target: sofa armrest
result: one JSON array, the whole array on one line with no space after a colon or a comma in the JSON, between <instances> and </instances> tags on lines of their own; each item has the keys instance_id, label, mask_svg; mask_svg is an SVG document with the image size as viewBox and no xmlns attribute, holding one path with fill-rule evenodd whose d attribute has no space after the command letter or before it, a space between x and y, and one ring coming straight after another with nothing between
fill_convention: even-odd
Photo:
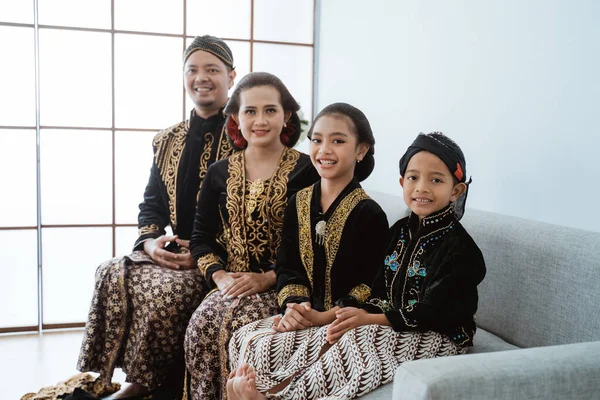
<instances>
[{"instance_id":1,"label":"sofa armrest","mask_svg":"<svg viewBox=\"0 0 600 400\"><path fill-rule=\"evenodd\" d=\"M414 399L432 400L437 399L541 399L591 399L600 397L600 341L486 353L465 355L407 362L401 365L394 376L393 400Z\"/></svg>"}]
</instances>

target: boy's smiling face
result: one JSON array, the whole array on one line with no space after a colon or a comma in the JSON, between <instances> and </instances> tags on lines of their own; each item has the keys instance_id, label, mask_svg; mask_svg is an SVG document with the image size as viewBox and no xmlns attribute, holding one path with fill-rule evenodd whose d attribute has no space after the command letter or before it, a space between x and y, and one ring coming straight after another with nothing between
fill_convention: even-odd
<instances>
[{"instance_id":1,"label":"boy's smiling face","mask_svg":"<svg viewBox=\"0 0 600 400\"><path fill-rule=\"evenodd\" d=\"M454 178L449 169L443 161L435 155L427 151L420 151L413 156L409 161L404 176L400 178L400 184L403 188L403 196L407 205L414 213L418 215L420 220L444 208L451 202L456 201L465 190L467 186L463 183L454 184Z\"/></svg>"}]
</instances>

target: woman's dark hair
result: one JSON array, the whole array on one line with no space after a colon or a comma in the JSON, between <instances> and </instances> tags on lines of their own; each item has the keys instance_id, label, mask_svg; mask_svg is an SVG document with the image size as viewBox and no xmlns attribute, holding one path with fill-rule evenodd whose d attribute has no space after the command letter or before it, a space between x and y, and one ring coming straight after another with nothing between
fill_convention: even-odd
<instances>
[{"instance_id":1,"label":"woman's dark hair","mask_svg":"<svg viewBox=\"0 0 600 400\"><path fill-rule=\"evenodd\" d=\"M237 125L231 121L231 115L238 115L240 108L240 97L242 92L255 87L264 86L270 86L276 89L280 95L280 101L284 112L291 112L291 117L286 123L287 127L284 127L281 134L281 140L283 144L289 147L293 147L299 139L301 132L301 123L297 113L300 107L283 82L275 75L265 72L253 72L244 76L239 82L233 92L224 110L229 117L227 123L229 137L232 139L234 146L238 149L245 148L247 144L243 138L239 139L241 134L235 132Z\"/></svg>"},{"instance_id":2,"label":"woman's dark hair","mask_svg":"<svg viewBox=\"0 0 600 400\"><path fill-rule=\"evenodd\" d=\"M371 127L367 118L361 110L347 103L335 103L324 107L315 118L308 133L307 137L312 138L313 130L316 123L321 117L328 116L337 116L348 119L351 122L350 127L358 138L358 144L369 144L369 149L360 163L356 164L354 172L355 178L360 181L364 180L370 175L374 168L375 163L374 156L374 149L375 141Z\"/></svg>"}]
</instances>

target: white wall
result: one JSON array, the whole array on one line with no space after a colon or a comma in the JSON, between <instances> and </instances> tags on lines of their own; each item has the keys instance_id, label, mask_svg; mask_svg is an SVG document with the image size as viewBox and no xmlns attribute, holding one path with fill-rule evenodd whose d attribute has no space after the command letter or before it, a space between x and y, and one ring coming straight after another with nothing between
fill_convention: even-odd
<instances>
[{"instance_id":1,"label":"white wall","mask_svg":"<svg viewBox=\"0 0 600 400\"><path fill-rule=\"evenodd\" d=\"M317 105L319 109L335 101L345 101L362 109L370 119L376 138L376 170L363 186L370 189L399 194L397 160L419 132L442 131L459 143L466 155L468 175L473 177L468 206L546 222L600 231L600 156L600 23L600 1L590 0L387 0L321 0Z\"/></svg>"}]
</instances>

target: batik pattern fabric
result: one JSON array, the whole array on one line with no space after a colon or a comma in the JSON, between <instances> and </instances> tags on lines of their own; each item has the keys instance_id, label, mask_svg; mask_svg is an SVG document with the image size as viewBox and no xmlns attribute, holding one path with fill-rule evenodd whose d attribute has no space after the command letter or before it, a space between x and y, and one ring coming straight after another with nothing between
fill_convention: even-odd
<instances>
[{"instance_id":1,"label":"batik pattern fabric","mask_svg":"<svg viewBox=\"0 0 600 400\"><path fill-rule=\"evenodd\" d=\"M209 167L216 159L230 155L233 151L224 128L225 115L221 112L207 119L199 118L193 110L190 119L158 133L153 140L154 157L149 181L145 191L138 218L139 237L135 243L133 253L126 257L113 259L101 264L96 271L96 282L77 367L81 371L91 371L99 373L102 382L109 384L115 368L120 367L125 371L127 382L139 383L151 389L161 386L170 378L169 373L178 371L183 377L183 339L189 318L206 293L203 276L196 270L176 271L158 266L142 250L145 241L165 234L165 227L169 225L181 239L190 240L192 223L200 185ZM184 253L190 250L172 243L167 250Z\"/></svg>"},{"instance_id":2,"label":"batik pattern fabric","mask_svg":"<svg viewBox=\"0 0 600 400\"><path fill-rule=\"evenodd\" d=\"M236 368L243 363L248 363L256 371L256 386L259 391L267 394L267 398L280 399L349 399L362 396L382 385L392 381L397 368L406 361L462 354L466 353L467 348L458 346L446 336L433 331L420 332L416 331L395 332L393 328L379 325L368 325L359 327L344 334L338 342L329 347L326 340L328 325L283 333L277 333L272 329L273 317L244 326L234 334L230 344L231 367ZM268 393L272 388L283 383L285 387L277 393Z\"/></svg>"},{"instance_id":3,"label":"batik pattern fabric","mask_svg":"<svg viewBox=\"0 0 600 400\"><path fill-rule=\"evenodd\" d=\"M218 290L209 294L191 318L185 337L185 354L187 367L190 372L190 386L189 391L191 399L212 399L225 398L225 384L230 371L227 348L232 332L253 321L260 320L277 313L276 294L274 290L262 293L259 298L249 297L238 299L225 299Z\"/></svg>"},{"instance_id":4,"label":"batik pattern fabric","mask_svg":"<svg viewBox=\"0 0 600 400\"><path fill-rule=\"evenodd\" d=\"M301 189L314 183L319 178L308 156L293 149L284 148L277 169L268 180L249 181L245 174L245 152L241 152L210 167L201 190L191 242L191 251L201 273L205 278L209 290L217 288L211 276L215 271L266 273L273 270L281 238L285 208L289 197ZM225 386L228 375L228 344L233 331L255 319L262 319L277 313L276 291L272 290L259 294L259 298L225 299L218 290L211 292L194 313L187 329L185 341L185 358L190 377L189 396L193 399L213 399L226 398Z\"/></svg>"},{"instance_id":5,"label":"batik pattern fabric","mask_svg":"<svg viewBox=\"0 0 600 400\"><path fill-rule=\"evenodd\" d=\"M186 327L190 317L203 297L203 278L197 270L176 271L157 266L144 252L138 251L126 257L109 260L98 267L94 294L77 367L81 371L92 371L100 373L102 384L109 385L115 368L120 367L125 372L127 381L141 384L151 389L156 388L166 382L169 377L183 374L183 341Z\"/></svg>"}]
</instances>

